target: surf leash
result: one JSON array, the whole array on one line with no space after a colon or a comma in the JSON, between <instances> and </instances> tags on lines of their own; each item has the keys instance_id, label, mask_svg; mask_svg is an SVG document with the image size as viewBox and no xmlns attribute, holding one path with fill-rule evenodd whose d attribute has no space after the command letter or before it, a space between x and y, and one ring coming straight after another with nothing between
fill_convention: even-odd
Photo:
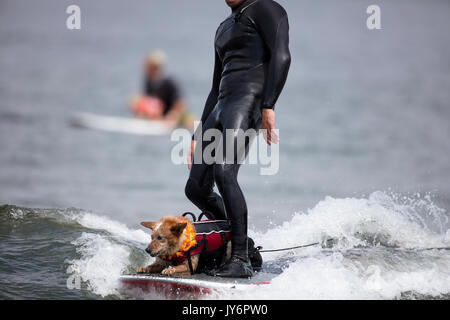
<instances>
[{"instance_id":1,"label":"surf leash","mask_svg":"<svg viewBox=\"0 0 450 320\"><path fill-rule=\"evenodd\" d=\"M424 251L441 250L450 250L450 247L430 247L426 248L392 248L396 250L409 251Z\"/></svg>"},{"instance_id":2,"label":"surf leash","mask_svg":"<svg viewBox=\"0 0 450 320\"><path fill-rule=\"evenodd\" d=\"M308 244L291 247L275 249L270 249L262 250L262 246L260 246L256 247L257 250L262 253L267 252L274 252L285 251L302 248L314 246L322 244L326 244L331 241L334 241L334 239L330 238L323 242L316 242Z\"/></svg>"},{"instance_id":3,"label":"surf leash","mask_svg":"<svg viewBox=\"0 0 450 320\"><path fill-rule=\"evenodd\" d=\"M326 244L329 242L335 240L331 238L323 242L317 242L304 245L302 245L291 247L275 249L272 249L262 250L262 246L257 246L256 249L260 252L262 253L267 252L274 252L285 251L302 248L309 247L322 244ZM407 248L393 247L390 249L405 251L421 251L442 250L450 250L450 247L441 247L419 248ZM370 247L361 247L364 248L372 248ZM355 249L357 248L353 248L351 249Z\"/></svg>"}]
</instances>

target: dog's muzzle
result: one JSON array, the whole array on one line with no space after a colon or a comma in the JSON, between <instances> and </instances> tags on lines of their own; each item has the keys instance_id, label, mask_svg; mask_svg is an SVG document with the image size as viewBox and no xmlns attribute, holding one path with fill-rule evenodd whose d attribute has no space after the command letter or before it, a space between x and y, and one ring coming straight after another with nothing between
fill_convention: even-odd
<instances>
[{"instance_id":1,"label":"dog's muzzle","mask_svg":"<svg viewBox=\"0 0 450 320\"><path fill-rule=\"evenodd\" d=\"M147 247L145 250L147 253L153 257L157 256L157 254L152 253L150 249Z\"/></svg>"}]
</instances>

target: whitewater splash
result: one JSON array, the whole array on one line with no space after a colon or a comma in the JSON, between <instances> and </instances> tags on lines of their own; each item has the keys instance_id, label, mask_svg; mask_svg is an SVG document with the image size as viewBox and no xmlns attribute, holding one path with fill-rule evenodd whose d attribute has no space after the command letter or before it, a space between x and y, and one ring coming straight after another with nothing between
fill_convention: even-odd
<instances>
[{"instance_id":1,"label":"whitewater splash","mask_svg":"<svg viewBox=\"0 0 450 320\"><path fill-rule=\"evenodd\" d=\"M264 232L249 231L256 244L268 249L287 247L333 239L332 248L318 246L294 250L287 252L264 253L265 264L262 272L273 273L271 284L246 292L225 292L213 298L250 299L387 299L410 298L450 298L450 250L438 249L450 246L449 216L446 211L434 205L430 196L398 196L376 191L367 198L355 198L337 199L328 197L306 212L295 213L291 220ZM63 264L72 273L80 277L82 284L81 292L87 292L84 297L136 298L121 291L118 279L121 274L134 272L137 267L151 263L152 259L142 250L150 240L150 235L139 229L133 229L109 218L81 211L48 211L40 211L41 216L58 221L59 226L70 226L72 240L67 243L73 252L70 257L64 259ZM10 219L16 224L31 218L20 209L14 208L9 210ZM157 294L137 298L158 298Z\"/></svg>"},{"instance_id":2,"label":"whitewater splash","mask_svg":"<svg viewBox=\"0 0 450 320\"><path fill-rule=\"evenodd\" d=\"M287 247L302 243L314 243L330 237L338 240L332 250L326 251L320 248L299 249L297 259L287 265L279 276L273 279L270 286L261 288L250 293L242 294L238 298L259 299L387 299L423 297L450 297L450 251L436 248L448 248L450 244L450 229L445 229L449 221L447 213L433 204L430 197L400 197L376 191L366 199L336 199L328 197L306 213L296 213L290 222L286 222L278 227L259 234L254 233L255 239L269 247ZM270 259L279 260L286 255L282 253L272 253ZM231 299L232 294L223 296Z\"/></svg>"}]
</instances>

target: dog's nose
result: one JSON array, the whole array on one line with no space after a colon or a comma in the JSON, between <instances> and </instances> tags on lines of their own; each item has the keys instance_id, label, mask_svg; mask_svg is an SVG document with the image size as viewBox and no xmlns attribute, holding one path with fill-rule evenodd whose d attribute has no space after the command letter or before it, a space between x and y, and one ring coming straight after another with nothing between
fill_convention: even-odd
<instances>
[{"instance_id":1,"label":"dog's nose","mask_svg":"<svg viewBox=\"0 0 450 320\"><path fill-rule=\"evenodd\" d=\"M144 250L149 254L151 254L151 252L149 248L148 247Z\"/></svg>"}]
</instances>

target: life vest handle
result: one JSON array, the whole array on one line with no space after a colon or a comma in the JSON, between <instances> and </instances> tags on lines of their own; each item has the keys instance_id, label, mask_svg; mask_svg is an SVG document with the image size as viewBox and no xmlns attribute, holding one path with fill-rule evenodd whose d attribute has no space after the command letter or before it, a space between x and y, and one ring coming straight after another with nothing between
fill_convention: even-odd
<instances>
[{"instance_id":1,"label":"life vest handle","mask_svg":"<svg viewBox=\"0 0 450 320\"><path fill-rule=\"evenodd\" d=\"M192 217L192 221L195 222L197 221L197 219L195 215L191 212L186 212L182 214L182 217L186 217L188 215Z\"/></svg>"},{"instance_id":2,"label":"life vest handle","mask_svg":"<svg viewBox=\"0 0 450 320\"><path fill-rule=\"evenodd\" d=\"M202 212L199 216L197 221L202 221L200 220L204 217L202 216L206 216L207 212L208 211L203 211L205 212Z\"/></svg>"},{"instance_id":3,"label":"life vest handle","mask_svg":"<svg viewBox=\"0 0 450 320\"><path fill-rule=\"evenodd\" d=\"M197 219L194 213L190 212L186 212L182 214L182 217L191 216L193 222L201 221L201 220L205 215L208 219L207 214L209 213L210 215L210 212L206 211L204 211L200 213L200 214Z\"/></svg>"}]
</instances>

